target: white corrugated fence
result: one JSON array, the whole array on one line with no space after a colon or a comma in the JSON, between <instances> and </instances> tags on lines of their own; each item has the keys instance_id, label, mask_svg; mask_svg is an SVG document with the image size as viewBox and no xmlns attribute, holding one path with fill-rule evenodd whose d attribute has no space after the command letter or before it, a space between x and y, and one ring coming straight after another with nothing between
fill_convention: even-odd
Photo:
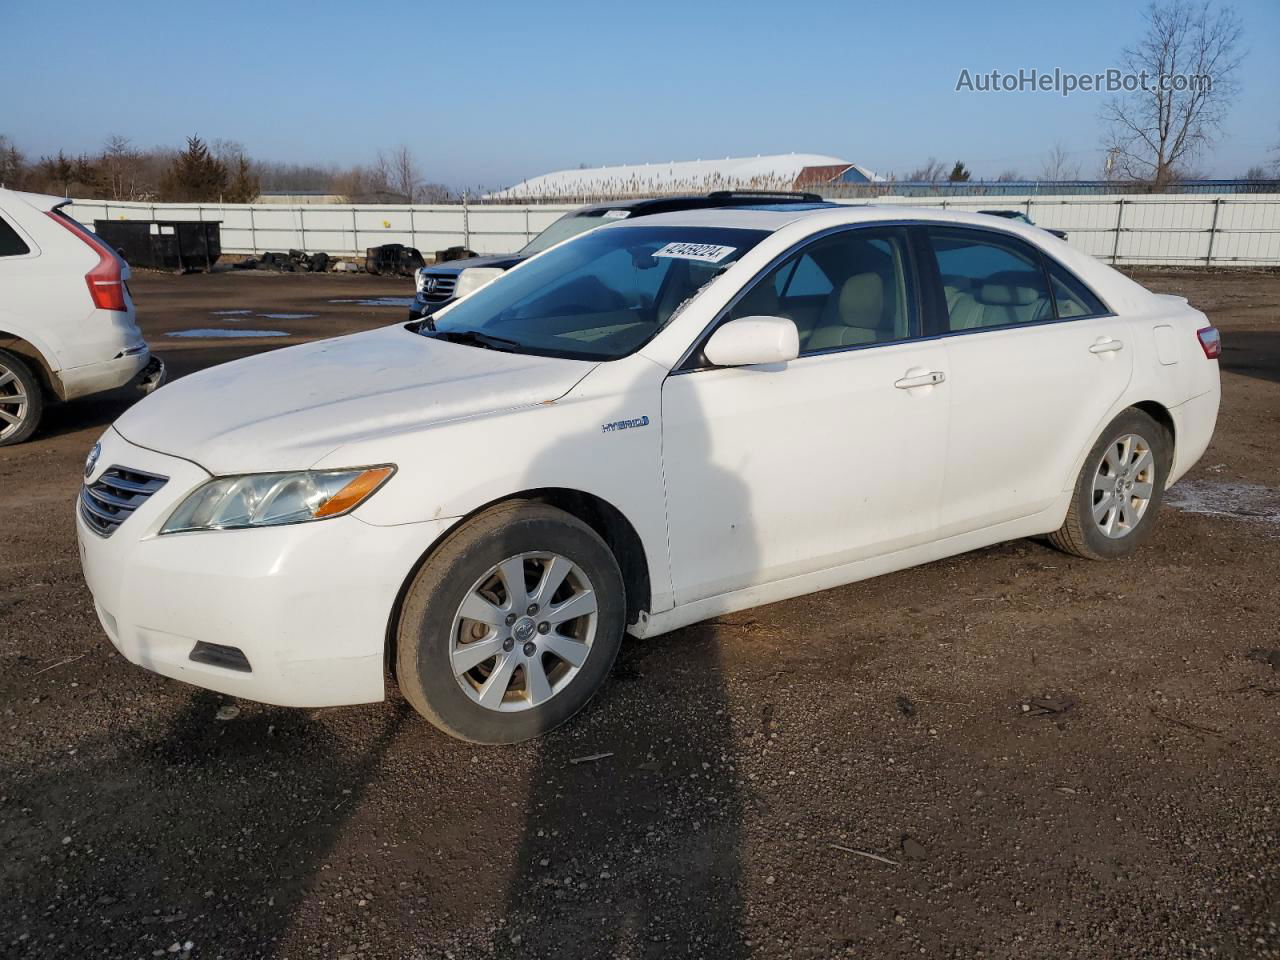
<instances>
[{"instance_id":1,"label":"white corrugated fence","mask_svg":"<svg viewBox=\"0 0 1280 960\"><path fill-rule=\"evenodd\" d=\"M75 200L69 212L90 227L95 219L192 220L221 221L222 250L231 255L295 249L351 256L383 243L399 243L418 248L427 256L452 246L463 246L482 254L515 251L576 204L382 205L176 204ZM1070 244L1106 262L1121 264L1242 266L1280 265L1280 194L1175 195L1022 197L876 198L876 205L939 206L961 210L1016 209L1028 214L1038 225L1068 231ZM870 201L841 200L854 205Z\"/></svg>"}]
</instances>

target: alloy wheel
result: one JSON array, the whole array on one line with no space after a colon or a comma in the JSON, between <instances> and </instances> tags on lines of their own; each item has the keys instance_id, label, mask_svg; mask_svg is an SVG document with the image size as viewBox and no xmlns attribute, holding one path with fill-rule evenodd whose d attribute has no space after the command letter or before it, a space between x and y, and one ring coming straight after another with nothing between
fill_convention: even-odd
<instances>
[{"instance_id":1,"label":"alloy wheel","mask_svg":"<svg viewBox=\"0 0 1280 960\"><path fill-rule=\"evenodd\" d=\"M4 440L22 429L27 417L29 406L28 398L23 384L14 371L0 361L0 440Z\"/></svg>"},{"instance_id":2,"label":"alloy wheel","mask_svg":"<svg viewBox=\"0 0 1280 960\"><path fill-rule=\"evenodd\" d=\"M507 713L541 706L565 688L579 672L590 653L597 626L597 597L592 584L580 567L558 553L538 552L518 554L495 565L474 583L459 606L453 621L450 643L451 668L457 682L474 702L488 709Z\"/></svg>"},{"instance_id":3,"label":"alloy wheel","mask_svg":"<svg viewBox=\"0 0 1280 960\"><path fill-rule=\"evenodd\" d=\"M1104 535L1112 539L1120 539L1128 535L1136 528L1149 507L1155 491L1156 473L1156 462L1149 443L1138 434L1124 434L1110 444L1096 468L1093 483L1092 513L1095 524Z\"/></svg>"}]
</instances>

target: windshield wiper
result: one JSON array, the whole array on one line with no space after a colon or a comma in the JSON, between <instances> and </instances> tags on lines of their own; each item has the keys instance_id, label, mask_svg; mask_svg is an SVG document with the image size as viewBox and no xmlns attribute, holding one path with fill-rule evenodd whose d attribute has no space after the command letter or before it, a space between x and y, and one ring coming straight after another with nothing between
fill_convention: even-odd
<instances>
[{"instance_id":1,"label":"windshield wiper","mask_svg":"<svg viewBox=\"0 0 1280 960\"><path fill-rule=\"evenodd\" d=\"M467 344L484 348L508 352L517 352L525 346L518 341L474 330L434 330L432 336L455 343Z\"/></svg>"}]
</instances>

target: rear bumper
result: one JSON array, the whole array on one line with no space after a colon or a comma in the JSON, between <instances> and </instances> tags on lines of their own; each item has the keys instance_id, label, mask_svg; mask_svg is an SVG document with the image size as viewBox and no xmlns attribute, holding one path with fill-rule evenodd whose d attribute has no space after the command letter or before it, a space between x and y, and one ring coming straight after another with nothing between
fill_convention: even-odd
<instances>
[{"instance_id":1,"label":"rear bumper","mask_svg":"<svg viewBox=\"0 0 1280 960\"><path fill-rule=\"evenodd\" d=\"M1220 402L1220 389L1216 384L1214 389L1190 400L1171 408L1170 412L1174 422L1175 442L1174 462L1166 486L1173 484L1184 475L1203 455L1211 440L1215 429Z\"/></svg>"},{"instance_id":2,"label":"rear bumper","mask_svg":"<svg viewBox=\"0 0 1280 960\"><path fill-rule=\"evenodd\" d=\"M143 394L150 394L167 382L167 368L163 360L156 356L152 355L147 363L137 377L136 385Z\"/></svg>"},{"instance_id":3,"label":"rear bumper","mask_svg":"<svg viewBox=\"0 0 1280 960\"><path fill-rule=\"evenodd\" d=\"M112 359L59 370L54 375L56 379L55 389L62 400L70 400L111 390L129 384L152 360L146 343L141 342L130 346Z\"/></svg>"},{"instance_id":4,"label":"rear bumper","mask_svg":"<svg viewBox=\"0 0 1280 960\"><path fill-rule=\"evenodd\" d=\"M195 464L131 445L112 429L101 439L101 454L92 481L113 464L168 477L168 482L105 539L89 527L76 510L76 526L83 571L100 620L114 647L131 662L159 674L222 693L283 706L316 707L379 701L384 697L386 633L401 587L423 553L450 524L444 520L379 528L351 516L275 528L159 535L157 531L178 503L210 476ZM197 642L237 648L248 662L250 671L191 659Z\"/></svg>"}]
</instances>

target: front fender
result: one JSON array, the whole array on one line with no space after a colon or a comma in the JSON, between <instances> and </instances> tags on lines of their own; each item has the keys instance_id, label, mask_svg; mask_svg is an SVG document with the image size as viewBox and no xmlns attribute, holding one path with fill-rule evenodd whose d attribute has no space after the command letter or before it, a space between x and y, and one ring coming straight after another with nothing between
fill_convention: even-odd
<instances>
[{"instance_id":1,"label":"front fender","mask_svg":"<svg viewBox=\"0 0 1280 960\"><path fill-rule=\"evenodd\" d=\"M466 517L486 505L535 489L560 488L586 493L611 504L631 523L642 542L651 577L654 610L671 605L660 418L660 392L665 370L639 355L600 365L565 396L555 401L438 424L413 434L352 443L326 456L315 468L393 462L399 468L394 478L356 513L364 522L381 526Z\"/></svg>"}]
</instances>

